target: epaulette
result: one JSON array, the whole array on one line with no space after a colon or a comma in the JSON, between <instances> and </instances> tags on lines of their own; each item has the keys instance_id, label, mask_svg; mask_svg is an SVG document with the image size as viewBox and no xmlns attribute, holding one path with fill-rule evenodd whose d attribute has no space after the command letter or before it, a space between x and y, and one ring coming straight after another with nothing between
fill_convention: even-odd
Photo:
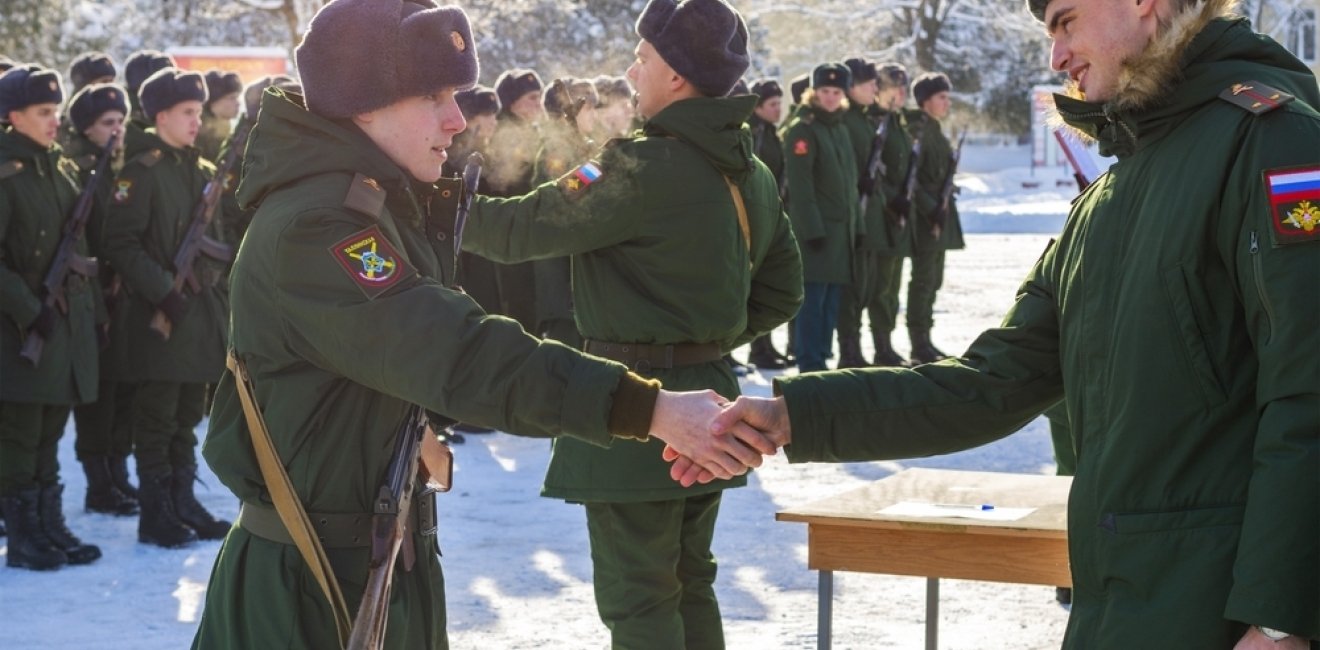
<instances>
[{"instance_id":1,"label":"epaulette","mask_svg":"<svg viewBox=\"0 0 1320 650\"><path fill-rule=\"evenodd\" d=\"M382 214L386 197L386 193L376 180L358 172L354 177L343 203L345 207L361 212L378 220Z\"/></svg>"},{"instance_id":2,"label":"epaulette","mask_svg":"<svg viewBox=\"0 0 1320 650\"><path fill-rule=\"evenodd\" d=\"M1218 97L1255 115L1260 115L1274 110L1294 100L1294 96L1256 81L1250 81L1243 83L1236 83L1220 93Z\"/></svg>"},{"instance_id":3,"label":"epaulette","mask_svg":"<svg viewBox=\"0 0 1320 650\"><path fill-rule=\"evenodd\" d=\"M16 175L24 169L26 165L21 160L11 160L0 165L0 180Z\"/></svg>"},{"instance_id":4,"label":"epaulette","mask_svg":"<svg viewBox=\"0 0 1320 650\"><path fill-rule=\"evenodd\" d=\"M131 162L137 163L147 168L153 167L163 159L164 153L159 149L152 149L135 156Z\"/></svg>"}]
</instances>

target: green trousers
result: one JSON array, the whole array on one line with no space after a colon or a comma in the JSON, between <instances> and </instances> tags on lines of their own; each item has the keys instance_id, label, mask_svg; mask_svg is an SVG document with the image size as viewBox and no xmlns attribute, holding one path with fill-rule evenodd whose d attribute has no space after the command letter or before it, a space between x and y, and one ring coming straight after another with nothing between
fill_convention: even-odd
<instances>
[{"instance_id":1,"label":"green trousers","mask_svg":"<svg viewBox=\"0 0 1320 650\"><path fill-rule=\"evenodd\" d=\"M613 650L723 650L724 639L719 608L714 589L717 565L710 549L722 493L718 492L682 499L635 503L586 503L586 509L594 572L595 596L599 615L611 632Z\"/></svg>"},{"instance_id":2,"label":"green trousers","mask_svg":"<svg viewBox=\"0 0 1320 650\"><path fill-rule=\"evenodd\" d=\"M889 333L894 330L898 308L898 295L901 284L902 257L870 254L866 266L867 279L863 284L855 282L844 290L840 303L838 322L838 335L840 339L847 337L860 337L862 311L866 311L873 332ZM865 294L858 292L859 287L866 289Z\"/></svg>"},{"instance_id":3,"label":"green trousers","mask_svg":"<svg viewBox=\"0 0 1320 650\"><path fill-rule=\"evenodd\" d=\"M148 381L137 384L132 401L132 432L138 476L150 479L172 474L172 467L195 465L194 451L197 441L194 430L202 419L206 388L206 384Z\"/></svg>"},{"instance_id":4,"label":"green trousers","mask_svg":"<svg viewBox=\"0 0 1320 650\"><path fill-rule=\"evenodd\" d=\"M945 259L945 250L920 251L913 254L912 259L911 278L909 283L906 319L907 327L911 330L930 330L933 326L933 309L937 292L942 287Z\"/></svg>"},{"instance_id":5,"label":"green trousers","mask_svg":"<svg viewBox=\"0 0 1320 650\"><path fill-rule=\"evenodd\" d=\"M131 409L135 384L128 382L114 382L102 380L98 387L98 401L75 407L73 413L76 429L75 449L77 458L81 461L100 456L119 458L132 454L132 434Z\"/></svg>"},{"instance_id":6,"label":"green trousers","mask_svg":"<svg viewBox=\"0 0 1320 650\"><path fill-rule=\"evenodd\" d=\"M1066 406L1064 402L1060 402L1043 413L1049 421L1050 433L1057 467L1056 476L1074 476L1076 466L1076 458Z\"/></svg>"},{"instance_id":7,"label":"green trousers","mask_svg":"<svg viewBox=\"0 0 1320 650\"><path fill-rule=\"evenodd\" d=\"M71 407L8 402L0 402L0 496L10 496L23 489L56 483L59 476L58 443L68 419Z\"/></svg>"}]
</instances>

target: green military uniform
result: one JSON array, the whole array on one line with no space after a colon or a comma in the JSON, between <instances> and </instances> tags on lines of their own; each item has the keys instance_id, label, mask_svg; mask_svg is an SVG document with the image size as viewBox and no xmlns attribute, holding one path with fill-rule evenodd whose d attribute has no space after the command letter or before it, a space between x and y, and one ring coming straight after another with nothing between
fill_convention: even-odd
<instances>
[{"instance_id":1,"label":"green military uniform","mask_svg":"<svg viewBox=\"0 0 1320 650\"><path fill-rule=\"evenodd\" d=\"M492 259L509 261L572 255L577 327L588 340L621 348L713 344L714 354L697 363L647 372L672 390L711 389L730 399L739 393L736 378L719 356L790 319L801 300L801 266L791 227L781 210L775 180L766 168L749 155L752 137L744 124L757 100L752 95L721 99L696 98L674 102L648 121L638 139L611 141L597 159L517 200L481 200L475 205L465 246ZM713 587L716 566L709 550L721 490L746 484L744 477L683 489L671 480L658 442L599 449L568 438L556 441L542 494L587 504L599 614L612 631L616 648L723 647L723 637ZM744 240L727 179L735 184L746 205L751 241Z\"/></svg>"},{"instance_id":2,"label":"green military uniform","mask_svg":"<svg viewBox=\"0 0 1320 650\"><path fill-rule=\"evenodd\" d=\"M159 305L171 291L174 277L173 258L191 222L194 208L215 169L193 148L179 149L168 146L151 129L144 131L128 130L125 146L126 164L114 182L109 221L104 227L104 251L123 281L124 294L112 330L111 354L116 380L137 384L131 409L138 476L155 481L194 465L195 427L202 418L205 384L216 381L224 371L225 327L228 315L226 265L199 254L194 271L203 288L198 294L188 293L183 319L173 323L170 339L164 340L148 327ZM213 238L224 241L217 219L208 234Z\"/></svg>"},{"instance_id":3,"label":"green military uniform","mask_svg":"<svg viewBox=\"0 0 1320 650\"><path fill-rule=\"evenodd\" d=\"M492 196L506 197L519 196L531 190L536 157L541 145L541 134L537 125L521 120L506 107L497 115L497 126L490 143L490 154L484 174L488 177ZM536 332L537 318L535 269L531 261L514 264L497 264L496 273L500 296L500 308L495 312L515 319L529 332Z\"/></svg>"},{"instance_id":4,"label":"green military uniform","mask_svg":"<svg viewBox=\"0 0 1320 650\"><path fill-rule=\"evenodd\" d=\"M943 281L945 251L965 248L955 197L951 196L942 232L936 238L932 229L934 216L941 205L941 191L947 175L951 173L953 146L941 129L941 123L920 110L907 111L907 119L913 136L921 139L922 143L916 190L913 199L909 244L912 263L906 314L908 330L929 331L933 326L933 308L937 293Z\"/></svg>"},{"instance_id":5,"label":"green military uniform","mask_svg":"<svg viewBox=\"0 0 1320 650\"><path fill-rule=\"evenodd\" d=\"M13 129L0 131L0 309L4 317L0 327L0 451L0 496L8 497L20 491L58 482L57 445L72 406L97 399L98 361L96 327L103 315L95 282L71 272L64 287L69 313L56 315L39 360L35 366L18 356L24 339L41 312L44 293L41 285L63 237L64 222L70 215L78 194L77 169L56 144L46 149ZM85 237L77 246L79 255L88 255Z\"/></svg>"},{"instance_id":6,"label":"green military uniform","mask_svg":"<svg viewBox=\"0 0 1320 650\"><path fill-rule=\"evenodd\" d=\"M203 109L202 120L194 145L198 150L203 158L214 163L218 163L224 143L228 140L233 131L230 121L221 118L215 115L208 106Z\"/></svg>"},{"instance_id":7,"label":"green military uniform","mask_svg":"<svg viewBox=\"0 0 1320 650\"><path fill-rule=\"evenodd\" d=\"M298 95L273 90L267 97L251 138L239 199L246 205L261 204L232 270L231 346L245 359L275 447L307 512L369 513L389 464L395 432L411 402L452 418L537 437L570 433L598 444L609 444L610 401L626 375L622 365L599 363L556 343L539 343L506 318L486 316L468 296L444 286L454 279L453 215L459 191L457 183L442 181L439 189L412 180L361 132L307 111ZM304 648L339 647L330 609L296 547L254 535L245 524L233 527L216 561L194 647L243 649L279 645ZM415 529L416 563L410 572L395 568L385 648L447 648L443 580L434 536ZM271 501L253 451L231 375L220 382L203 453L221 481L250 508L269 508ZM368 571L369 548L353 546L326 549L351 613L356 612Z\"/></svg>"},{"instance_id":8,"label":"green military uniform","mask_svg":"<svg viewBox=\"0 0 1320 650\"><path fill-rule=\"evenodd\" d=\"M797 320L797 355L800 371L807 372L825 369L825 359L832 345L834 327L843 290L851 281L852 250L857 236L865 233L865 225L858 217L857 188L858 169L849 132L843 122L844 111L827 112L815 106L808 106L789 121L784 133L785 173L789 197L788 210L796 238L801 245L806 298Z\"/></svg>"},{"instance_id":9,"label":"green military uniform","mask_svg":"<svg viewBox=\"0 0 1320 650\"><path fill-rule=\"evenodd\" d=\"M573 315L572 264L568 256L533 261L535 273L537 321L535 334L559 341L575 348L581 348L583 342ZM573 124L556 122L547 126L545 139L536 160L533 183L538 184L561 177L579 163L587 161L595 150L594 143L579 133Z\"/></svg>"},{"instance_id":10,"label":"green military uniform","mask_svg":"<svg viewBox=\"0 0 1320 650\"><path fill-rule=\"evenodd\" d=\"M786 183L784 175L784 154L782 141L777 130L777 125L769 123L753 113L748 122L752 135L754 153L767 167L775 179L780 192L781 201L786 201ZM769 333L753 341L748 362L760 367L764 365L769 369L785 367L789 361L789 356L779 353L774 347ZM790 337L787 351L791 354L793 346L793 324L791 320L788 327Z\"/></svg>"},{"instance_id":11,"label":"green military uniform","mask_svg":"<svg viewBox=\"0 0 1320 650\"><path fill-rule=\"evenodd\" d=\"M1060 237L1029 273L1002 327L982 333L962 359L905 370L801 377L780 382L792 419L791 461L901 458L953 452L1006 436L1056 402L1066 399L1078 464L1069 503L1069 542L1074 593L1064 648L1232 647L1252 623L1313 639L1319 637L1320 446L1316 437L1320 398L1315 270L1320 267L1320 233L1311 199L1320 189L1303 183L1290 195L1270 192L1291 175L1320 172L1320 96L1313 74L1279 45L1254 33L1243 18L1212 18L1223 3L1189 5L1202 16L1149 47L1170 59L1129 61L1139 87L1159 96L1122 96L1104 107L1060 97L1056 100L1067 123L1099 139L1102 153L1118 156L1118 162L1087 189L1074 205Z\"/></svg>"},{"instance_id":12,"label":"green military uniform","mask_svg":"<svg viewBox=\"0 0 1320 650\"><path fill-rule=\"evenodd\" d=\"M499 287L496 275L496 265L490 261L465 251L460 251L456 283L466 293L487 313L498 314L500 307ZM469 129L457 134L447 152L449 156L443 166L443 176L450 178L457 178L461 176L470 154L476 151ZM476 190L477 194L489 194L490 190L488 177L482 175Z\"/></svg>"}]
</instances>

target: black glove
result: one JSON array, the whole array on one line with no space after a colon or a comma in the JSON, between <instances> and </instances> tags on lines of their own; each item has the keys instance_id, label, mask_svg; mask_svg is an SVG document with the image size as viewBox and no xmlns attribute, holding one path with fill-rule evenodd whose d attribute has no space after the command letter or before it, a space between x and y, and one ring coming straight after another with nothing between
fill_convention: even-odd
<instances>
[{"instance_id":1,"label":"black glove","mask_svg":"<svg viewBox=\"0 0 1320 650\"><path fill-rule=\"evenodd\" d=\"M49 338L55 326L57 317L57 312L44 302L38 315L32 322L30 328L37 334L44 338Z\"/></svg>"},{"instance_id":2,"label":"black glove","mask_svg":"<svg viewBox=\"0 0 1320 650\"><path fill-rule=\"evenodd\" d=\"M875 180L869 177L864 175L858 179L858 186L859 196L870 196L874 190Z\"/></svg>"},{"instance_id":3,"label":"black glove","mask_svg":"<svg viewBox=\"0 0 1320 650\"><path fill-rule=\"evenodd\" d=\"M911 203L904 195L898 195L889 201L888 206L889 211L897 218L902 219L907 219L910 213Z\"/></svg>"},{"instance_id":4,"label":"black glove","mask_svg":"<svg viewBox=\"0 0 1320 650\"><path fill-rule=\"evenodd\" d=\"M181 321L185 313L187 306L187 302L183 295L175 291L171 291L155 306L166 315L172 323L177 323Z\"/></svg>"},{"instance_id":5,"label":"black glove","mask_svg":"<svg viewBox=\"0 0 1320 650\"><path fill-rule=\"evenodd\" d=\"M806 241L809 249L814 252L823 252L826 246L826 237L817 237Z\"/></svg>"}]
</instances>

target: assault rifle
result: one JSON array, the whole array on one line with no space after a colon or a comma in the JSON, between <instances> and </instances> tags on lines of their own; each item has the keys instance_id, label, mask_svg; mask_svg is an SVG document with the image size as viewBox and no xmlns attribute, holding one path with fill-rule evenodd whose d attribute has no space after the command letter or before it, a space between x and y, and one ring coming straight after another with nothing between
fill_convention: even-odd
<instances>
[{"instance_id":1,"label":"assault rifle","mask_svg":"<svg viewBox=\"0 0 1320 650\"><path fill-rule=\"evenodd\" d=\"M922 158L922 142L920 136L914 136L909 166L904 183L904 196L909 212L917 189L918 174ZM897 230L902 230L906 224L909 214L898 214L897 219Z\"/></svg>"},{"instance_id":2,"label":"assault rifle","mask_svg":"<svg viewBox=\"0 0 1320 650\"><path fill-rule=\"evenodd\" d=\"M959 138L958 143L950 158L950 165L943 183L941 190L939 207L936 211L932 231L935 237L939 237L946 222L952 196L956 189L954 182L954 177L956 173L966 135L965 128Z\"/></svg>"},{"instance_id":3,"label":"assault rifle","mask_svg":"<svg viewBox=\"0 0 1320 650\"><path fill-rule=\"evenodd\" d=\"M888 116L883 116L875 132L866 165L863 171L865 179L864 186L870 190L862 193L859 199L860 213L865 215L869 201L881 176L887 175L886 167L882 159L882 154L888 134L889 121Z\"/></svg>"},{"instance_id":4,"label":"assault rifle","mask_svg":"<svg viewBox=\"0 0 1320 650\"><path fill-rule=\"evenodd\" d=\"M53 261L42 283L44 290L43 308L59 309L60 313L68 315L68 306L65 294L65 285L70 271L89 279L97 275L97 262L95 258L84 258L77 253L77 243L82 239L95 199L95 193L100 181L106 174L110 160L119 138L119 132L114 132L99 155L88 180L83 187L71 214L65 223L63 236L56 250ZM28 332L20 351L20 356L35 366L39 363L44 347L45 338L34 329Z\"/></svg>"},{"instance_id":5,"label":"assault rifle","mask_svg":"<svg viewBox=\"0 0 1320 650\"><path fill-rule=\"evenodd\" d=\"M227 153L218 164L214 175L204 188L201 198L194 208L191 223L171 262L176 275L170 290L181 295L186 287L196 294L203 288L193 268L199 253L220 262L233 262L235 252L233 247L208 236L206 232L213 220L225 187L225 178L236 163L239 155L244 151L246 141L252 126L251 122L247 127L237 132ZM150 329L167 341L171 336L173 324L164 311L157 309L150 323Z\"/></svg>"},{"instance_id":6,"label":"assault rifle","mask_svg":"<svg viewBox=\"0 0 1320 650\"><path fill-rule=\"evenodd\" d=\"M472 152L468 157L462 174L463 184L463 195L458 205L454 229L454 247L456 258L460 257L465 225L470 213L471 206L478 188L484 162L484 156L479 152Z\"/></svg>"},{"instance_id":7,"label":"assault rifle","mask_svg":"<svg viewBox=\"0 0 1320 650\"><path fill-rule=\"evenodd\" d=\"M1055 129L1054 134L1063 151L1074 171L1074 177L1078 185L1079 192L1083 192L1100 174L1099 169L1085 148L1075 140L1064 135L1062 131Z\"/></svg>"}]
</instances>

